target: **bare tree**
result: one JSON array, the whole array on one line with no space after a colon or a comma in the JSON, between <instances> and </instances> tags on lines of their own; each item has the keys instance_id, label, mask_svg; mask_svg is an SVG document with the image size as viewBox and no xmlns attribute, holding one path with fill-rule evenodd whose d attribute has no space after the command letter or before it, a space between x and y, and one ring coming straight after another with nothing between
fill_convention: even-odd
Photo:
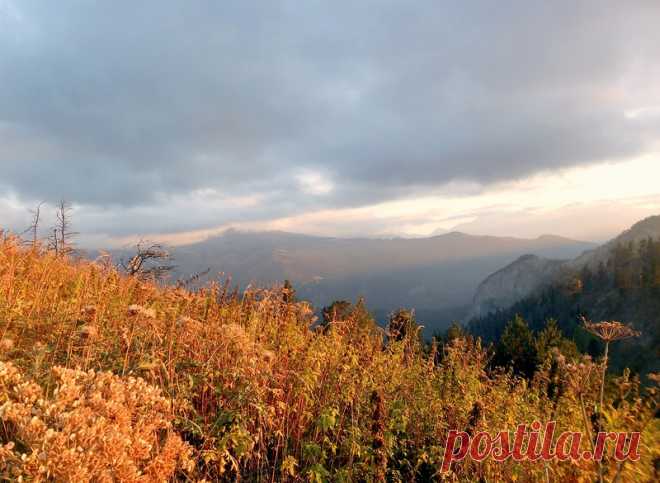
<instances>
[{"instance_id":1,"label":"bare tree","mask_svg":"<svg viewBox=\"0 0 660 483\"><path fill-rule=\"evenodd\" d=\"M22 234L31 233L31 238L30 242L33 248L36 248L38 240L38 231L39 225L41 218L41 208L44 203L43 201L37 205L35 209L29 211L32 215L32 220L31 224Z\"/></svg>"},{"instance_id":2,"label":"bare tree","mask_svg":"<svg viewBox=\"0 0 660 483\"><path fill-rule=\"evenodd\" d=\"M71 217L72 207L67 201L61 200L58 206L56 215L57 217L57 227L60 237L60 241L61 253L66 254L73 251L73 245L72 238L76 236L79 233L71 231Z\"/></svg>"},{"instance_id":3,"label":"bare tree","mask_svg":"<svg viewBox=\"0 0 660 483\"><path fill-rule=\"evenodd\" d=\"M169 263L173 258L171 254L160 244L151 244L142 240L136 244L136 254L131 257L128 261L123 260L120 262L121 266L128 275L138 277L142 279L162 279L171 271L175 268L175 265Z\"/></svg>"},{"instance_id":4,"label":"bare tree","mask_svg":"<svg viewBox=\"0 0 660 483\"><path fill-rule=\"evenodd\" d=\"M57 206L56 215L56 223L53 229L52 235L48 238L48 248L56 253L56 255L63 254L69 254L74 251L72 238L79 234L71 230L71 217L72 207L67 201L61 200Z\"/></svg>"},{"instance_id":5,"label":"bare tree","mask_svg":"<svg viewBox=\"0 0 660 483\"><path fill-rule=\"evenodd\" d=\"M48 241L47 246L48 250L55 252L55 256L59 254L59 249L60 245L58 232L57 228L54 227L52 230L52 234L48 237Z\"/></svg>"}]
</instances>

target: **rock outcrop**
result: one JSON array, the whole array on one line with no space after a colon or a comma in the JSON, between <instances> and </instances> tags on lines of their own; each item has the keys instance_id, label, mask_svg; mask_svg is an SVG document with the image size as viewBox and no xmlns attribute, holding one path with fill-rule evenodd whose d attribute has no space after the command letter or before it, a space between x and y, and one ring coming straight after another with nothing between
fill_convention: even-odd
<instances>
[{"instance_id":1,"label":"rock outcrop","mask_svg":"<svg viewBox=\"0 0 660 483\"><path fill-rule=\"evenodd\" d=\"M480 284L475 295L470 318L482 316L499 309L507 308L539 288L544 284L555 280L558 276L562 267L566 261L546 259L535 255L524 255L509 265L491 275Z\"/></svg>"}]
</instances>

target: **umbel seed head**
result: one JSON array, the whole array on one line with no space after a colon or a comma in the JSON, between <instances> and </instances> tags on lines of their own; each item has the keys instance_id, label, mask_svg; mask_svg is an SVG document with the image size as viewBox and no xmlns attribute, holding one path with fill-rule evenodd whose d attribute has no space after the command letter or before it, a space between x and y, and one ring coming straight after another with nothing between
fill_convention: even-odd
<instances>
[{"instance_id":1,"label":"umbel seed head","mask_svg":"<svg viewBox=\"0 0 660 483\"><path fill-rule=\"evenodd\" d=\"M630 326L617 321L604 321L595 323L587 320L586 318L582 317L584 328L589 332L606 342L610 342L640 336L640 332L635 330Z\"/></svg>"}]
</instances>

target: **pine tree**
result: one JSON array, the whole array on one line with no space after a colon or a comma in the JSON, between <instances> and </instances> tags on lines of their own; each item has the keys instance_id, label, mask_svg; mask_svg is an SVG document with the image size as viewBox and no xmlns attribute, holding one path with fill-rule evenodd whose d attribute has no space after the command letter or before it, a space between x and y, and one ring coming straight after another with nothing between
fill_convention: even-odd
<instances>
[{"instance_id":1,"label":"pine tree","mask_svg":"<svg viewBox=\"0 0 660 483\"><path fill-rule=\"evenodd\" d=\"M296 292L290 280L286 279L284 282L282 291L283 297L283 301L286 303L293 303L297 300L296 297Z\"/></svg>"},{"instance_id":2,"label":"pine tree","mask_svg":"<svg viewBox=\"0 0 660 483\"><path fill-rule=\"evenodd\" d=\"M496 359L497 365L504 366L511 366L516 374L525 376L531 378L536 368L536 364L537 358L534 343L533 335L526 321L517 314L506 326L497 348Z\"/></svg>"}]
</instances>

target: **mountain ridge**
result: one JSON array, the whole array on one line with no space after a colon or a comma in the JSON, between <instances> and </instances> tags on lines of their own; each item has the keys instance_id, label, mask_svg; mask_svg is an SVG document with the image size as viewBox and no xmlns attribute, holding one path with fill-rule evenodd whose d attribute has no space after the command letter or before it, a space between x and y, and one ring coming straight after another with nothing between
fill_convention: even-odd
<instances>
[{"instance_id":1,"label":"mountain ridge","mask_svg":"<svg viewBox=\"0 0 660 483\"><path fill-rule=\"evenodd\" d=\"M386 313L399 307L416 308L419 314L429 314L424 323L431 331L458 318L464 318L478 284L486 276L502 266L529 252L546 257L570 258L595 245L556 236L532 238L502 237L468 234L456 231L422 238L389 238L385 239L325 237L274 230L260 231L231 229L222 234L194 243L174 247L172 251L177 268L171 277L186 279L192 274L210 270L209 274L198 282L203 283L221 273L231 276L233 283L243 287L251 283L263 286L291 280L300 298L311 301L318 309L340 299L352 300L363 295L369 307L379 313Z\"/></svg>"},{"instance_id":2,"label":"mountain ridge","mask_svg":"<svg viewBox=\"0 0 660 483\"><path fill-rule=\"evenodd\" d=\"M512 263L498 270L487 277L480 283L475 293L468 319L481 317L498 310L506 309L527 296L551 284L558 282L565 276L585 268L595 271L601 263L606 263L613 249L620 244L650 238L660 238L660 214L643 219L637 222L606 243L584 252L575 258L567 260L551 259L536 259L532 261L528 255L524 255ZM523 274L528 285L522 287L517 283Z\"/></svg>"}]
</instances>

